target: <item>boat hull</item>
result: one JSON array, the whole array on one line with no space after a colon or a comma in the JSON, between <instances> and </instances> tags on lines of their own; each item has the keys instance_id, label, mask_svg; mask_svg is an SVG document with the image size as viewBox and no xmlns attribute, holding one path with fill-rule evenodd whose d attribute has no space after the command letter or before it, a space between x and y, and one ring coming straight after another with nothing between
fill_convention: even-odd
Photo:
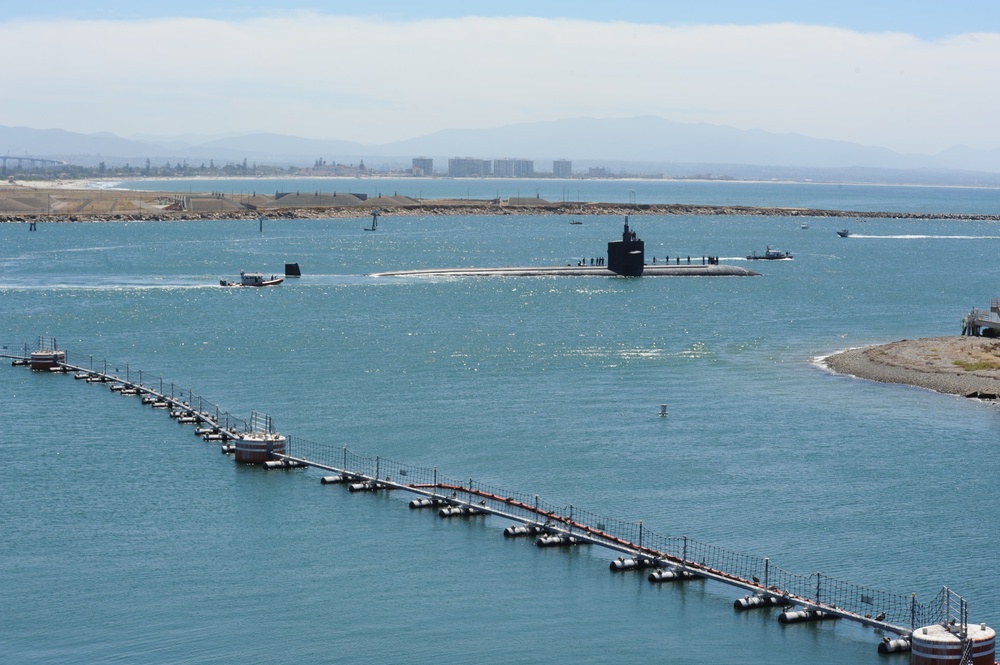
<instances>
[{"instance_id":1,"label":"boat hull","mask_svg":"<svg viewBox=\"0 0 1000 665\"><path fill-rule=\"evenodd\" d=\"M250 275L244 275L240 282L230 281L220 279L220 286L229 287L257 287L272 286L280 284L284 281L284 277L273 277L270 279L257 279Z\"/></svg>"}]
</instances>

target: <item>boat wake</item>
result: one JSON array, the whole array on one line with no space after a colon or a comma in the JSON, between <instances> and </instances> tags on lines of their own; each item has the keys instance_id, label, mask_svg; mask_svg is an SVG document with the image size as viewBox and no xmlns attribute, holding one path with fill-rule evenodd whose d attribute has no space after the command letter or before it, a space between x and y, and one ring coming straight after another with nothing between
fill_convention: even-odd
<instances>
[{"instance_id":1,"label":"boat wake","mask_svg":"<svg viewBox=\"0 0 1000 665\"><path fill-rule=\"evenodd\" d=\"M906 240L913 239L948 239L971 240L1000 240L1000 236L981 236L959 235L885 235L867 235L851 233L848 239L902 239Z\"/></svg>"}]
</instances>

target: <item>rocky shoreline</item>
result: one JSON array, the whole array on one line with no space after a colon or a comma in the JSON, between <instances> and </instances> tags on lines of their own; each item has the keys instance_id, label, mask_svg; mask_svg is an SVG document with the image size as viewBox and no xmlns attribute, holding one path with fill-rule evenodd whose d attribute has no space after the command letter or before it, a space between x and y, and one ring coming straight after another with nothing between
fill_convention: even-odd
<instances>
[{"instance_id":1,"label":"rocky shoreline","mask_svg":"<svg viewBox=\"0 0 1000 665\"><path fill-rule=\"evenodd\" d=\"M981 337L952 336L899 341L888 344L847 350L825 358L822 363L835 372L874 381L909 385L944 393L973 398L996 400L1000 395L1000 340Z\"/></svg>"}]
</instances>

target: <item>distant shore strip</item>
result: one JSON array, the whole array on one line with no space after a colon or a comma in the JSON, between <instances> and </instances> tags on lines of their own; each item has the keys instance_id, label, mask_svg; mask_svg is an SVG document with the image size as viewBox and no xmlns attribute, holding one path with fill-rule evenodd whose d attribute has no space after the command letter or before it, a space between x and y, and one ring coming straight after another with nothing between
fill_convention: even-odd
<instances>
[{"instance_id":1,"label":"distant shore strip","mask_svg":"<svg viewBox=\"0 0 1000 665\"><path fill-rule=\"evenodd\" d=\"M152 204L139 204L141 210L94 213L57 210L34 212L5 210L0 199L0 222L31 222L180 221L256 219L261 216L276 219L366 218L376 209L383 215L402 216L611 216L640 215L679 216L771 216L816 218L927 219L982 221L1000 221L1000 214L977 214L871 211L852 211L786 207L724 206L685 204L652 204L590 203L557 203L502 205L486 200L418 200L413 203L400 204L396 201L370 198L363 205L337 206L258 207L254 209L233 209L209 211L151 209ZM161 200L171 194L159 193Z\"/></svg>"}]
</instances>

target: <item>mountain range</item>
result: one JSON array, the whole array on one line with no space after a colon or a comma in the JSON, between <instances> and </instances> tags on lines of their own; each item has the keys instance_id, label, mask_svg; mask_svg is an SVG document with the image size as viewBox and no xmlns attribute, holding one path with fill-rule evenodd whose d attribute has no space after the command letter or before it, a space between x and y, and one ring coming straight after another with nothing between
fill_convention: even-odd
<instances>
[{"instance_id":1,"label":"mountain range","mask_svg":"<svg viewBox=\"0 0 1000 665\"><path fill-rule=\"evenodd\" d=\"M880 147L757 130L742 130L722 125L674 122L654 116L611 119L581 118L509 125L485 129L448 129L415 138L372 146L346 140L314 139L269 133L224 136L146 136L127 138L108 133L82 134L63 130L0 126L0 156L55 159L85 166L130 164L184 162L195 166L212 160L218 165L246 160L260 164L310 166L320 158L329 163L358 163L363 159L370 168L389 169L409 168L411 157L434 157L436 172L446 172L448 157L534 159L536 172L548 170L552 159L570 159L577 174L597 166L611 173L660 174L682 176L708 173L731 177L812 177L840 173L847 179L899 181L993 184L1000 181L1000 150L984 151L959 145L934 155L904 154Z\"/></svg>"}]
</instances>

